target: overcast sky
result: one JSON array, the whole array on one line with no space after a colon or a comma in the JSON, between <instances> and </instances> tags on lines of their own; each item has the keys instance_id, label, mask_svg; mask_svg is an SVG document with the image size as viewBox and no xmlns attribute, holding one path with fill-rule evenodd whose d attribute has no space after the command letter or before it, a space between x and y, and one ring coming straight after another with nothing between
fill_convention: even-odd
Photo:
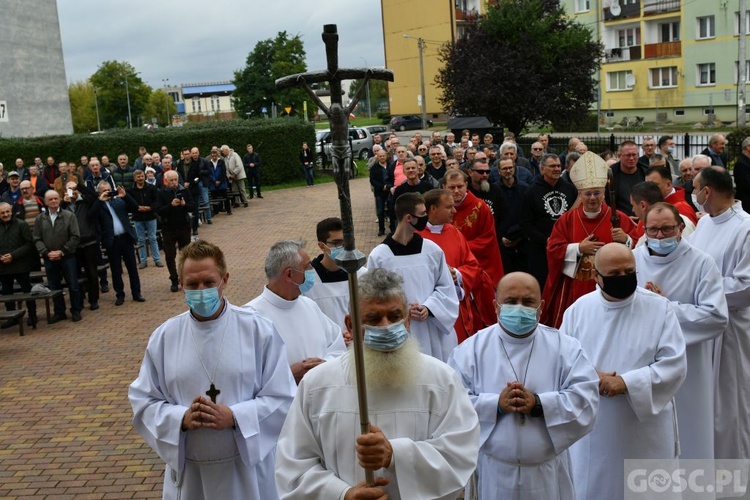
<instances>
[{"instance_id":1,"label":"overcast sky","mask_svg":"<svg viewBox=\"0 0 750 500\"><path fill-rule=\"evenodd\" d=\"M128 61L139 71L142 79L155 88L163 86L162 79L169 79L169 85L232 80L235 70L244 67L247 56L258 41L273 38L282 30L293 36L299 34L303 40L309 70L325 69L325 48L320 37L324 24L338 24L340 66L363 67L365 63L360 56L365 58L369 66L384 66L382 26L379 0L152 0L57 0L66 72L69 83L89 78L103 61L109 60Z\"/></svg>"}]
</instances>

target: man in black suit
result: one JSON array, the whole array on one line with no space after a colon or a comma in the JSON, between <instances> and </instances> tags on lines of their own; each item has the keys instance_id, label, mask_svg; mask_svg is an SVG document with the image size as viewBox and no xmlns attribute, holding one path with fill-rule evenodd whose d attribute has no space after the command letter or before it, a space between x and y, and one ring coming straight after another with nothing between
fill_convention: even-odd
<instances>
[{"instance_id":1,"label":"man in black suit","mask_svg":"<svg viewBox=\"0 0 750 500\"><path fill-rule=\"evenodd\" d=\"M133 301L146 302L141 293L141 289L135 255L134 242L138 240L136 233L129 220L128 213L138 211L138 202L127 194L123 187L119 185L116 192L112 191L109 182L103 181L98 184L97 188L98 198L91 206L89 213L89 218L98 220L102 231L102 240L107 250L112 276L113 286L116 293L116 306L123 305L125 296L122 275L122 261L127 269Z\"/></svg>"},{"instance_id":2,"label":"man in black suit","mask_svg":"<svg viewBox=\"0 0 750 500\"><path fill-rule=\"evenodd\" d=\"M383 236L385 233L385 214L390 194L390 190L393 186L394 182L393 165L388 160L388 154L385 150L381 149L376 152L376 160L370 168L369 172L370 182L374 194L379 228L378 236ZM392 231L396 225L394 221L391 228Z\"/></svg>"},{"instance_id":3,"label":"man in black suit","mask_svg":"<svg viewBox=\"0 0 750 500\"><path fill-rule=\"evenodd\" d=\"M736 162L734 169L734 176L736 188L736 193L735 198L742 202L742 207L746 212L750 213L750 137L743 139L741 144L742 148L742 152Z\"/></svg>"}]
</instances>

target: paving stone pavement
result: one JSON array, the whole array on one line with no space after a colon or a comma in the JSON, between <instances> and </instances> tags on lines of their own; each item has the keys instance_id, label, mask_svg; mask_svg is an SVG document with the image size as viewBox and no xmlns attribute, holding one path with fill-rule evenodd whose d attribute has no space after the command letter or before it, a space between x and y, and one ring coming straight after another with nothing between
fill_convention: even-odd
<instances>
[{"instance_id":1,"label":"paving stone pavement","mask_svg":"<svg viewBox=\"0 0 750 500\"><path fill-rule=\"evenodd\" d=\"M76 323L68 321L48 326L42 316L37 330L27 329L25 337L19 337L17 329L1 330L0 335L0 498L98 499L103 498L161 498L163 463L131 426L132 413L127 397L128 386L136 377L148 338L153 330L166 319L186 310L183 293L170 293L167 268L156 268L149 259L149 266L140 272L143 294L148 300L142 304L132 301L126 280L126 304L115 308L113 291L101 295L99 311L83 310L83 321ZM201 226L200 238L218 244L226 253L230 277L226 294L233 304L244 304L259 294L264 284L263 264L267 250L273 242L283 239L304 239L308 241L307 249L313 256L319 253L315 244L315 224L323 218L340 215L335 184L329 183L264 193L264 199L251 199L249 208L237 208L232 216L221 214L215 217L214 224ZM374 206L368 179L359 178L352 181L351 190L357 247L367 254L383 237L378 237Z\"/></svg>"}]
</instances>

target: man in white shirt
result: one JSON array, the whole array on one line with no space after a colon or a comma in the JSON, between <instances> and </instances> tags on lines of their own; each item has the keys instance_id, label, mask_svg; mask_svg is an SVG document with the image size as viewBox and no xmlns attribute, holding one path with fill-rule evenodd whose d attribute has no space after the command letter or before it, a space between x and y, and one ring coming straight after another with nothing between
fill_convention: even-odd
<instances>
[{"instance_id":1,"label":"man in white shirt","mask_svg":"<svg viewBox=\"0 0 750 500\"><path fill-rule=\"evenodd\" d=\"M244 305L256 310L272 321L286 344L286 353L293 376L298 383L307 372L322 363L340 356L346 350L341 327L328 318L312 300L301 294L310 290L315 281L314 275L315 271L310 263L310 256L304 249L305 244L301 241L279 241L271 247L265 261L265 272L268 282L259 296Z\"/></svg>"},{"instance_id":2,"label":"man in white shirt","mask_svg":"<svg viewBox=\"0 0 750 500\"><path fill-rule=\"evenodd\" d=\"M454 500L468 481L476 466L479 432L478 418L457 374L444 363L420 352L409 332L411 322L402 278L386 269L370 269L359 282L359 302L363 328L358 334L363 337L364 363L370 424L369 433L361 434L354 358L351 351L311 372L302 380L279 439L277 450L276 482L281 499L439 499ZM374 471L375 486L366 487L364 468Z\"/></svg>"}]
</instances>

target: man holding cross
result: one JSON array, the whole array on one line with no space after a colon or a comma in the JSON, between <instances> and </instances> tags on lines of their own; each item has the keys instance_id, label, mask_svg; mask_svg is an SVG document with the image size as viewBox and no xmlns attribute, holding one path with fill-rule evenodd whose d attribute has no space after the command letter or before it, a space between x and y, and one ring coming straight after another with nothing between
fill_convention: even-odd
<instances>
[{"instance_id":1,"label":"man holding cross","mask_svg":"<svg viewBox=\"0 0 750 500\"><path fill-rule=\"evenodd\" d=\"M166 463L163 498L168 499L268 499L277 498L273 477L276 442L296 388L287 363L284 343L271 322L255 312L231 305L224 295L229 276L222 250L206 241L197 241L185 247L178 261L178 274L190 310L165 322L151 335L138 377L130 386L129 397L134 413L133 426Z\"/></svg>"}]
</instances>

